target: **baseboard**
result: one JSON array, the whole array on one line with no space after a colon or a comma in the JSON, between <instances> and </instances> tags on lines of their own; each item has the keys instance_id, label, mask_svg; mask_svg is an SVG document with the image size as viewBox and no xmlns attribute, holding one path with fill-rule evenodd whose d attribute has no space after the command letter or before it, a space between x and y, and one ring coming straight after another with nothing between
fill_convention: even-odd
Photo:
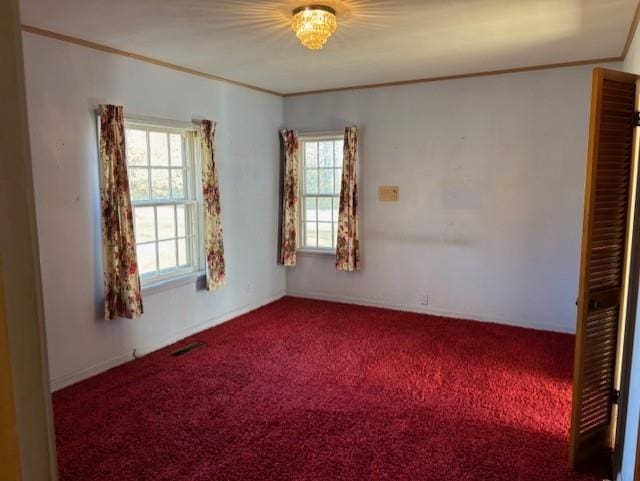
<instances>
[{"instance_id":1,"label":"baseboard","mask_svg":"<svg viewBox=\"0 0 640 481\"><path fill-rule=\"evenodd\" d=\"M497 316L479 315L466 312L458 312L442 309L410 305L400 304L359 297L342 296L320 292L286 290L288 296L330 301L374 307L384 308L408 312L412 312L447 317L500 324L539 330L573 334L575 334L575 330L561 325L545 322L541 322L526 320L516 320L504 318Z\"/></svg>"},{"instance_id":2,"label":"baseboard","mask_svg":"<svg viewBox=\"0 0 640 481\"><path fill-rule=\"evenodd\" d=\"M107 360L77 372L51 379L50 384L51 392L54 392L93 376L134 359L133 354L131 353L127 353Z\"/></svg>"},{"instance_id":3,"label":"baseboard","mask_svg":"<svg viewBox=\"0 0 640 481\"><path fill-rule=\"evenodd\" d=\"M50 385L51 391L54 392L91 377L134 359L170 345L181 340L242 315L278 300L285 296L285 292L281 292L255 303L245 305L210 319L206 321L174 332L171 336L157 339L155 341L138 346L134 351L123 354L99 363L77 372L65 375L51 380Z\"/></svg>"},{"instance_id":4,"label":"baseboard","mask_svg":"<svg viewBox=\"0 0 640 481\"><path fill-rule=\"evenodd\" d=\"M419 306L399 304L360 297L339 296L326 293L287 290L253 304L248 304L203 322L180 330L167 337L139 346L133 351L115 357L89 367L80 371L52 379L50 384L52 392L59 390L96 375L141 356L165 347L190 336L198 333L280 299L285 295L297 297L392 309L396 310L471 320L482 322L489 322L533 329L574 334L574 331L563 326L550 323L508 319L497 316L486 316L462 312L458 312L434 308L423 308Z\"/></svg>"}]
</instances>

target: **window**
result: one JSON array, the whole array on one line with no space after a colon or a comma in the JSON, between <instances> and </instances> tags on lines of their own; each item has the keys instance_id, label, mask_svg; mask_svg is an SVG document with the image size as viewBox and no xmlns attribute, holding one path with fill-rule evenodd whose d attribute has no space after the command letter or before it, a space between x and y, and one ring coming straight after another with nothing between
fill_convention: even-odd
<instances>
[{"instance_id":1,"label":"window","mask_svg":"<svg viewBox=\"0 0 640 481\"><path fill-rule=\"evenodd\" d=\"M301 249L335 251L336 245L340 193L342 174L343 148L343 138L341 134L327 136L301 136L302 160L302 193L301 197L302 209L301 230L302 234Z\"/></svg>"},{"instance_id":2,"label":"window","mask_svg":"<svg viewBox=\"0 0 640 481\"><path fill-rule=\"evenodd\" d=\"M164 127L126 120L125 124L127 165L134 220L138 265L143 285L176 277L200 270L203 265L201 243L201 204L198 186L200 180L196 151L195 130L187 128Z\"/></svg>"}]
</instances>

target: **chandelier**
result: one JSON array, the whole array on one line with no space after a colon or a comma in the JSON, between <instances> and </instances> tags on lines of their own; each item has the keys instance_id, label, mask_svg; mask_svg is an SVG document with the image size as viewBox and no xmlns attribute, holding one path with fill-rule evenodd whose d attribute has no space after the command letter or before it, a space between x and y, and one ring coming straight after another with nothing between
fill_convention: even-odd
<instances>
[{"instance_id":1,"label":"chandelier","mask_svg":"<svg viewBox=\"0 0 640 481\"><path fill-rule=\"evenodd\" d=\"M321 49L331 35L336 31L337 23L335 10L329 7L322 5L310 5L297 8L293 11L292 28L296 35L303 45L310 49L315 50Z\"/></svg>"}]
</instances>

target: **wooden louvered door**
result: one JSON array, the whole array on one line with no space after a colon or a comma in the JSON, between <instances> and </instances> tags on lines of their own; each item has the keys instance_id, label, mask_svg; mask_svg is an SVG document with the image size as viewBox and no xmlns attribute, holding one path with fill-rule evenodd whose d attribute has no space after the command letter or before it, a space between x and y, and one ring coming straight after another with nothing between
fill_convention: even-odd
<instances>
[{"instance_id":1,"label":"wooden louvered door","mask_svg":"<svg viewBox=\"0 0 640 481\"><path fill-rule=\"evenodd\" d=\"M570 456L572 468L606 474L611 468L611 432L615 394L614 385L621 311L624 296L627 235L628 231L636 117L636 88L637 76L605 69L595 68L593 78L593 83L581 260L579 285Z\"/></svg>"}]
</instances>

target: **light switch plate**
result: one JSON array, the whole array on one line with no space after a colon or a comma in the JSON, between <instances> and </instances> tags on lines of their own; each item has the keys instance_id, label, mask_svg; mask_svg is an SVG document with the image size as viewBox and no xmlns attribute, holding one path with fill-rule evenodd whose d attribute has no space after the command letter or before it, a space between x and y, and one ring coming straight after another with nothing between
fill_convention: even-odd
<instances>
[{"instance_id":1,"label":"light switch plate","mask_svg":"<svg viewBox=\"0 0 640 481\"><path fill-rule=\"evenodd\" d=\"M379 186L378 193L378 197L379 201L386 202L395 202L399 201L399 186Z\"/></svg>"}]
</instances>

